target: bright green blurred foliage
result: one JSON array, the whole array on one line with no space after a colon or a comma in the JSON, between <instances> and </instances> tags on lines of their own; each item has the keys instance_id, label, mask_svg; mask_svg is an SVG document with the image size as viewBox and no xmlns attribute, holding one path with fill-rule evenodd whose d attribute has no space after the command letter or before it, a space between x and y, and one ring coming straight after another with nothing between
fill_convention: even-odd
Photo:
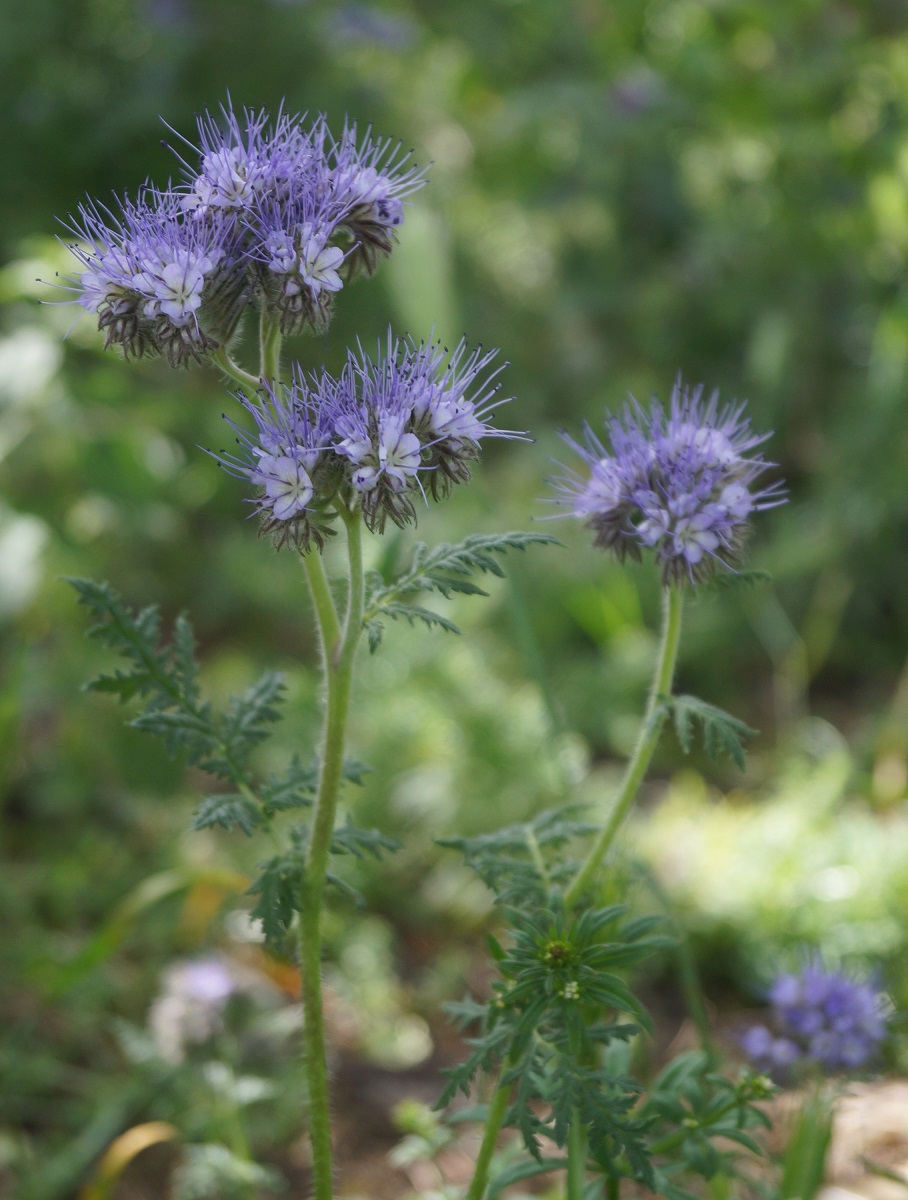
<instances>
[{"instance_id":1,"label":"bright green blurred foliage","mask_svg":"<svg viewBox=\"0 0 908 1200\"><path fill-rule=\"evenodd\" d=\"M2 1017L0 1129L32 1129L30 1155L58 1160L61 1198L124 1122L151 1112L110 1029L114 1015L141 1024L165 963L230 934L215 905L204 921L179 890L146 907L90 971L71 970L143 878L224 862L242 873L251 867L225 838L184 832L205 781L164 760L105 700L78 691L100 664L62 574L107 578L132 602L192 611L208 685L218 696L245 686L264 666L286 670L293 709L275 754L311 746L317 722L313 640L300 565L256 538L241 488L197 448L225 445L232 402L214 372L117 361L75 307L38 307L75 263L53 237L86 192L103 199L181 170L160 141L194 136L194 112L220 102L326 112L335 130L347 114L405 140L433 170L407 215L396 254L376 278L345 290L329 337L288 346L304 364L336 366L357 335L368 347L387 327L500 346L509 362L501 424L532 431L537 443L492 446L470 485L419 523L427 542L531 525L555 461L570 459L555 431L578 431L633 394L667 396L676 373L749 400L754 427L776 430L767 450L791 485L791 503L757 521L751 563L774 573L773 586L703 595L690 605L679 683L763 729L746 776L682 756L667 737L655 778L680 771L664 805L649 808L639 842L683 907L707 966L755 990L772 954L804 937L838 954L873 949L908 1000L902 837L908 754L908 487L908 291L908 18L898 3L545 0L374 4L295 0L35 0L0 8L2 322L0 327L0 790L4 855L2 976L13 981ZM492 828L558 803L571 786L601 805L616 760L632 743L653 647L659 581L645 568L618 569L567 521L550 527L566 544L522 557L488 602L459 601L452 610L467 639L396 628L361 669L351 742L374 771L350 797L359 820L405 838L401 855L354 878L377 915L359 925L351 909L333 919L333 969L339 1003L375 1019L351 1035L358 1052L406 1065L423 1055L442 992L462 986L468 940L487 917L488 898L431 838ZM847 740L796 753L810 711L836 725ZM420 953L402 984L389 931ZM19 1133L0 1140L0 1160L24 1154ZM729 802L705 790L704 777L733 792Z\"/></svg>"}]
</instances>

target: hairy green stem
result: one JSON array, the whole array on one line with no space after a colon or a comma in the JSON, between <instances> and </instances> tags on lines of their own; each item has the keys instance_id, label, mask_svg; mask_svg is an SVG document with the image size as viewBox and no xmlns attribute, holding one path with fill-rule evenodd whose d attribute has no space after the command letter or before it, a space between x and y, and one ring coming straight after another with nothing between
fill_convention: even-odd
<instances>
[{"instance_id":1,"label":"hairy green stem","mask_svg":"<svg viewBox=\"0 0 908 1200\"><path fill-rule=\"evenodd\" d=\"M634 751L625 769L618 793L607 819L587 857L563 895L565 907L569 909L575 905L589 886L616 834L632 805L657 745L666 714L663 707L664 698L670 695L680 637L683 597L681 589L668 587L663 590L663 625L657 663L645 712Z\"/></svg>"},{"instance_id":2,"label":"hairy green stem","mask_svg":"<svg viewBox=\"0 0 908 1200\"><path fill-rule=\"evenodd\" d=\"M484 1129L483 1138L477 1158L471 1183L465 1200L483 1200L487 1188L490 1164L507 1110L511 1091L511 1084L498 1086L492 1098Z\"/></svg>"},{"instance_id":3,"label":"hairy green stem","mask_svg":"<svg viewBox=\"0 0 908 1200\"><path fill-rule=\"evenodd\" d=\"M343 771L345 736L354 660L362 628L364 590L361 517L344 509L340 512L346 526L349 564L349 579L346 614L342 634L319 556L314 552L307 556L306 563L322 645L325 686L325 711L320 776L301 889L301 906L299 926L299 955L304 1016L305 1067L309 1092L310 1136L312 1151L312 1193L315 1200L332 1200L333 1182L330 1110L321 979L321 917L328 862Z\"/></svg>"},{"instance_id":4,"label":"hairy green stem","mask_svg":"<svg viewBox=\"0 0 908 1200\"><path fill-rule=\"evenodd\" d=\"M262 379L273 385L277 382L280 374L280 355L282 343L282 337L278 321L268 317L263 306L260 321L260 372Z\"/></svg>"},{"instance_id":5,"label":"hairy green stem","mask_svg":"<svg viewBox=\"0 0 908 1200\"><path fill-rule=\"evenodd\" d=\"M253 393L261 386L261 381L235 363L225 348L222 347L212 353L212 360L217 367L232 380Z\"/></svg>"}]
</instances>

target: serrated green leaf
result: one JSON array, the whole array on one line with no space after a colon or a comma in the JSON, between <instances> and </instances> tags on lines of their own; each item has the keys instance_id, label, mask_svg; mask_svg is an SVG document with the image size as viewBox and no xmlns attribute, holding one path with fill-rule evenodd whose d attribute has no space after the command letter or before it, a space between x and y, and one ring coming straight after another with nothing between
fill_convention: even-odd
<instances>
[{"instance_id":1,"label":"serrated green leaf","mask_svg":"<svg viewBox=\"0 0 908 1200\"><path fill-rule=\"evenodd\" d=\"M347 822L333 831L331 843L331 852L335 854L349 854L360 859L370 856L379 859L386 853L395 852L401 848L403 844L400 840L373 829L363 829L355 826L348 815Z\"/></svg>"},{"instance_id":2,"label":"serrated green leaf","mask_svg":"<svg viewBox=\"0 0 908 1200\"><path fill-rule=\"evenodd\" d=\"M524 550L532 544L557 544L555 540L547 535L513 532L493 535L473 535L458 545L442 544L430 550L424 543L418 543L414 548L410 564L395 580L386 584L374 572L371 576L364 620L373 649L381 635L379 630L370 630L370 623L382 616L403 617L411 622L418 619L454 632L459 632L452 622L433 613L429 619L425 614L429 611L407 603L406 598L421 592L435 592L449 599L453 594L470 595L485 595L484 589L472 581L471 576L483 574L503 576L504 571L497 557L511 550Z\"/></svg>"},{"instance_id":3,"label":"serrated green leaf","mask_svg":"<svg viewBox=\"0 0 908 1200\"><path fill-rule=\"evenodd\" d=\"M229 795L214 795L206 797L195 814L192 829L198 830L218 825L225 829L239 828L249 837L261 823L262 817L259 808L251 798L236 794Z\"/></svg>"},{"instance_id":4,"label":"serrated green leaf","mask_svg":"<svg viewBox=\"0 0 908 1200\"><path fill-rule=\"evenodd\" d=\"M279 943L292 924L294 913L299 911L301 887L305 872L305 862L302 848L298 846L289 852L274 856L260 865L260 874L248 891L259 898L251 914L253 919L260 919L267 943Z\"/></svg>"},{"instance_id":5,"label":"serrated green leaf","mask_svg":"<svg viewBox=\"0 0 908 1200\"><path fill-rule=\"evenodd\" d=\"M716 761L721 753L728 754L742 771L746 768L743 739L754 736L758 731L715 706L709 704L692 695L678 695L665 699L673 714L675 727L679 742L686 754L690 751L693 739L693 727L696 722L701 726L705 751L712 761Z\"/></svg>"}]
</instances>

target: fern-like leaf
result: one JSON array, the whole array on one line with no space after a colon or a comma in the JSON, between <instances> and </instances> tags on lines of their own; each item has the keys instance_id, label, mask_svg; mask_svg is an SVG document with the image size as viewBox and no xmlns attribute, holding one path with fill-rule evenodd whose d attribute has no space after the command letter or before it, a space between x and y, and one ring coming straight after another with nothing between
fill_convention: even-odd
<instances>
[{"instance_id":1,"label":"fern-like leaf","mask_svg":"<svg viewBox=\"0 0 908 1200\"><path fill-rule=\"evenodd\" d=\"M454 595L484 595L488 594L473 578L485 574L503 577L505 573L499 557L512 550L524 550L533 544L557 544L555 539L543 534L511 532L491 535L473 535L456 545L445 543L431 549L421 542L415 546L410 565L393 581L387 583L376 573L371 573L364 621L371 650L376 649L381 639L382 618L416 620L454 632L459 632L456 625L435 613L409 603L407 599L423 592L434 592L449 600Z\"/></svg>"},{"instance_id":2,"label":"fern-like leaf","mask_svg":"<svg viewBox=\"0 0 908 1200\"><path fill-rule=\"evenodd\" d=\"M720 754L728 754L741 771L745 769L744 739L755 735L758 731L717 707L707 703L692 695L678 695L668 698L665 702L671 709L678 740L686 754L690 751L693 741L694 724L698 724L701 728L705 751L712 761L716 761Z\"/></svg>"}]
</instances>

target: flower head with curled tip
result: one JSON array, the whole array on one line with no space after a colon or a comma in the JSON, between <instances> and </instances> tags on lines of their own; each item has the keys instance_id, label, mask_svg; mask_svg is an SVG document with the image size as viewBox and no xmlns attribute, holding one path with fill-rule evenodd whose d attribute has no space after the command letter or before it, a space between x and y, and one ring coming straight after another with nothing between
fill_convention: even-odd
<instances>
[{"instance_id":1,"label":"flower head with curled tip","mask_svg":"<svg viewBox=\"0 0 908 1200\"><path fill-rule=\"evenodd\" d=\"M404 150L402 144L391 139L374 138L370 127L360 139L356 124L346 125L340 139L329 146L326 152L328 188L331 201L355 243L347 265L351 273L359 269L370 275L374 273L382 257L391 253L395 231L404 221L403 198L424 186L426 170L410 162L412 152Z\"/></svg>"},{"instance_id":2,"label":"flower head with curled tip","mask_svg":"<svg viewBox=\"0 0 908 1200\"><path fill-rule=\"evenodd\" d=\"M183 220L176 197L147 187L136 203L124 198L119 216L90 202L81 206L70 227L81 242L70 247L85 269L78 281L73 281L77 302L88 311L97 314L99 327L106 335L106 346L119 345L127 357L137 357L145 353L162 353L174 367L204 358L233 334L243 305L248 302L235 233L224 223L214 223L203 229Z\"/></svg>"},{"instance_id":3,"label":"flower head with curled tip","mask_svg":"<svg viewBox=\"0 0 908 1200\"><path fill-rule=\"evenodd\" d=\"M354 465L353 484L361 493L363 514L370 528L382 530L386 516L401 525L415 519L414 500L430 494L436 499L443 497L454 483L469 480L471 463L478 457L480 440L487 436L520 437L517 433L495 429L487 420L497 404L498 385L491 382L501 368L482 378L496 352L484 353L481 347L469 353L463 340L452 352L437 344L416 344L409 339L395 340L390 334L374 361L361 350L358 355L350 354L340 382L343 414L338 426L343 435L337 450Z\"/></svg>"},{"instance_id":4,"label":"flower head with curled tip","mask_svg":"<svg viewBox=\"0 0 908 1200\"><path fill-rule=\"evenodd\" d=\"M769 992L774 1029L761 1025L753 1027L741 1038L742 1049L760 1070L785 1078L798 1065L817 1065L826 1073L859 1069L873 1059L886 1035L886 1015L883 995L869 983L811 964L798 975L782 975L775 980Z\"/></svg>"},{"instance_id":5,"label":"flower head with curled tip","mask_svg":"<svg viewBox=\"0 0 908 1200\"><path fill-rule=\"evenodd\" d=\"M739 403L720 408L716 392L704 402L702 386L689 391L678 380L673 391L668 412L655 400L648 411L632 401L620 416L607 420L608 447L589 428L583 445L565 435L565 440L587 462L587 474L572 470L555 481L559 502L595 532L595 545L613 551L619 559L641 557L644 550L651 549L662 567L664 583L703 583L718 565L734 569L740 560L751 513L784 502L781 486L755 487L756 480L770 466L754 451L769 435L754 435Z\"/></svg>"},{"instance_id":6,"label":"flower head with curled tip","mask_svg":"<svg viewBox=\"0 0 908 1200\"><path fill-rule=\"evenodd\" d=\"M254 501L264 531L274 536L279 546L292 543L305 552L313 543L321 549L339 505L361 512L368 529L382 532L388 519L401 526L416 520L416 502L444 495L453 484L469 478L469 464L478 456L479 442L487 436L518 437L522 435L494 428L488 420L497 403L496 371L485 373L495 354L480 350L469 352L462 341L450 355L444 348L389 336L373 360L362 349L350 354L337 378L324 371L312 376L295 369L289 386L263 389L256 401L239 394L239 401L256 422L254 433L228 418L237 435L239 453L214 455L227 471L250 481L258 489Z\"/></svg>"},{"instance_id":7,"label":"flower head with curled tip","mask_svg":"<svg viewBox=\"0 0 908 1200\"><path fill-rule=\"evenodd\" d=\"M187 175L180 202L182 209L197 220L218 216L239 219L267 198L279 200L316 184L312 172L317 160L316 144L324 137L320 118L309 131L304 128L300 119L280 111L272 123L266 111L245 110L239 117L230 105L222 106L219 119L206 112L198 120L198 146L177 134L195 153L199 159L197 167L181 158Z\"/></svg>"},{"instance_id":8,"label":"flower head with curled tip","mask_svg":"<svg viewBox=\"0 0 908 1200\"><path fill-rule=\"evenodd\" d=\"M163 189L146 186L136 200L124 199L117 215L89 200L67 226L79 241L69 246L85 270L67 283L74 302L96 315L107 346L120 346L127 357L160 352L176 367L217 355L221 365L244 311L253 303L282 334L298 334L308 326L321 333L330 322L335 296L358 269L370 275L393 247L395 230L403 221L404 199L424 184L425 174L394 141L358 134L356 124L346 124L339 139L332 138L322 115L309 121L280 111L272 121L265 110L235 112L229 102L216 117L206 111L199 120L196 144L179 134L183 181Z\"/></svg>"}]
</instances>

